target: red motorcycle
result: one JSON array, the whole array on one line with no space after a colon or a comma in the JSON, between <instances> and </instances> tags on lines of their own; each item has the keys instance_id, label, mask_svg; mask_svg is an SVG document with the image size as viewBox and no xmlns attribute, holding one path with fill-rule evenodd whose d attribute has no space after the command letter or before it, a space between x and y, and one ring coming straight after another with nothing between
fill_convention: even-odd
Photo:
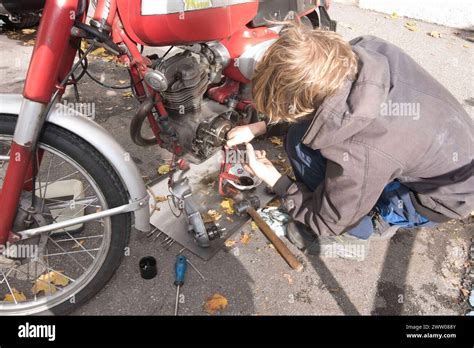
<instances>
[{"instance_id":1,"label":"red motorcycle","mask_svg":"<svg viewBox=\"0 0 474 348\"><path fill-rule=\"evenodd\" d=\"M277 38L281 26L272 25L267 19L280 20L294 16L311 26L334 29L334 24L326 13L327 2L301 0L98 0L92 20L86 20L90 0L7 1L26 13L42 10L42 17L22 96L0 94L0 315L66 313L81 305L103 288L118 267L127 247L132 225L140 231L149 231L149 197L140 173L128 154L109 133L90 119L59 102L67 86L76 84L87 71L87 55L99 46L118 56L130 73L130 87L141 104L131 122L130 133L135 143L143 146L160 145L173 153L176 159L185 156L198 163L220 149L228 130L237 125L251 122L257 116L252 105L250 80L256 63L265 51ZM180 52L172 56L142 56L140 47L179 46ZM144 123L151 129L153 137L143 136ZM80 48L82 39L90 42L87 49Z\"/></svg>"}]
</instances>

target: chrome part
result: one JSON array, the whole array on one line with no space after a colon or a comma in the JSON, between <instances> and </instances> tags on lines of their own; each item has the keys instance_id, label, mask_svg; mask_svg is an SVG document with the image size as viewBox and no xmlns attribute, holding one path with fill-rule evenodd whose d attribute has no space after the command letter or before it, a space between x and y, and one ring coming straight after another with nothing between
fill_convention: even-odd
<instances>
[{"instance_id":1,"label":"chrome part","mask_svg":"<svg viewBox=\"0 0 474 348\"><path fill-rule=\"evenodd\" d=\"M224 69L229 65L231 58L230 59L230 54L227 48L221 43L216 41L217 42L212 42L208 44L209 49L213 52L214 56L214 63L222 66L222 69Z\"/></svg>"},{"instance_id":2,"label":"chrome part","mask_svg":"<svg viewBox=\"0 0 474 348\"><path fill-rule=\"evenodd\" d=\"M147 196L146 188L140 173L129 153L124 150L111 135L109 132L88 118L77 112L61 104L57 104L52 111L47 117L47 122L51 123L67 130L75 134L93 146L100 154L106 158L116 171L121 180L127 189L131 203L140 201ZM19 114L23 97L20 95L4 94L0 94L0 113L15 115ZM148 203L142 207L138 207L134 212L135 220L135 228L140 231L147 232L151 229L149 222L150 217Z\"/></svg>"},{"instance_id":3,"label":"chrome part","mask_svg":"<svg viewBox=\"0 0 474 348\"><path fill-rule=\"evenodd\" d=\"M111 216L134 211L141 209L144 205L148 210L148 205L149 197L147 196L141 200L114 208L91 214L86 215L76 218L70 219L60 222L34 228L17 232L23 239L29 238L40 234L68 227Z\"/></svg>"},{"instance_id":4,"label":"chrome part","mask_svg":"<svg viewBox=\"0 0 474 348\"><path fill-rule=\"evenodd\" d=\"M244 52L238 59L238 67L243 76L249 80L251 80L256 66L259 61L260 61L264 54L267 50L277 39L272 39L260 43L255 45L244 51Z\"/></svg>"},{"instance_id":5,"label":"chrome part","mask_svg":"<svg viewBox=\"0 0 474 348\"><path fill-rule=\"evenodd\" d=\"M32 101L25 98L22 102L15 130L13 141L21 146L31 147L36 141L43 124L44 120L42 119L43 115L46 105L44 104Z\"/></svg>"},{"instance_id":6,"label":"chrome part","mask_svg":"<svg viewBox=\"0 0 474 348\"><path fill-rule=\"evenodd\" d=\"M151 69L149 69L146 73L144 77L145 81L151 88L157 92L161 92L165 91L168 87L168 81L166 77L163 72Z\"/></svg>"}]
</instances>

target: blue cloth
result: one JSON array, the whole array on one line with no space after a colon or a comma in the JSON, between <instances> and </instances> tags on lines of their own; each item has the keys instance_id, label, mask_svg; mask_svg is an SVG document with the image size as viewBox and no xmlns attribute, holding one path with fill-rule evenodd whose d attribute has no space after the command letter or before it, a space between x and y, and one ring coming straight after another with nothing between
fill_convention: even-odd
<instances>
[{"instance_id":1,"label":"blue cloth","mask_svg":"<svg viewBox=\"0 0 474 348\"><path fill-rule=\"evenodd\" d=\"M292 165L296 180L303 183L308 187L310 191L314 191L319 184L324 181L327 161L322 155L319 150L314 150L300 143L311 121L305 121L294 124L289 129L285 141L285 150ZM408 228L434 225L429 220L417 213L409 195L409 189L396 180L387 184L373 209L378 212L385 222L390 225L397 225L401 227ZM365 216L357 225L346 232L360 239L368 239L374 231L371 216Z\"/></svg>"}]
</instances>

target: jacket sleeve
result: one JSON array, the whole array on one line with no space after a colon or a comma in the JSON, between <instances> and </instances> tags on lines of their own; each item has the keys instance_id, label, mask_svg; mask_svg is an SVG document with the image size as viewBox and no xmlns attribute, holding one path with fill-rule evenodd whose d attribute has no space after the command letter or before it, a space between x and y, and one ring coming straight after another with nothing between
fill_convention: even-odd
<instances>
[{"instance_id":1,"label":"jacket sleeve","mask_svg":"<svg viewBox=\"0 0 474 348\"><path fill-rule=\"evenodd\" d=\"M355 142L350 142L349 146L341 144L321 151L327 162L325 179L314 192L310 191L304 183L294 182L287 176L283 176L275 185L273 189L275 193L281 197L283 205L294 219L309 226L320 235L340 234L355 226L375 205L385 186L395 178L398 167L396 161L388 158L385 154L376 152L365 145Z\"/></svg>"}]
</instances>

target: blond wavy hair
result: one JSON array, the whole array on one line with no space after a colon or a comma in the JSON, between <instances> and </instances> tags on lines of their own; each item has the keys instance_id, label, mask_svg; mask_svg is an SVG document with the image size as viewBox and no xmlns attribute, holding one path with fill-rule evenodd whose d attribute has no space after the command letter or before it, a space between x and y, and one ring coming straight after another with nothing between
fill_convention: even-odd
<instances>
[{"instance_id":1,"label":"blond wavy hair","mask_svg":"<svg viewBox=\"0 0 474 348\"><path fill-rule=\"evenodd\" d=\"M293 122L299 117L313 112L327 96L331 95L338 90L347 79L354 80L357 72L357 57L349 43L343 40L341 36L333 32L309 28L299 22L279 22L285 26L275 43L267 50L256 68L252 79L254 104L258 112L265 114L271 122L286 121Z\"/></svg>"}]
</instances>

